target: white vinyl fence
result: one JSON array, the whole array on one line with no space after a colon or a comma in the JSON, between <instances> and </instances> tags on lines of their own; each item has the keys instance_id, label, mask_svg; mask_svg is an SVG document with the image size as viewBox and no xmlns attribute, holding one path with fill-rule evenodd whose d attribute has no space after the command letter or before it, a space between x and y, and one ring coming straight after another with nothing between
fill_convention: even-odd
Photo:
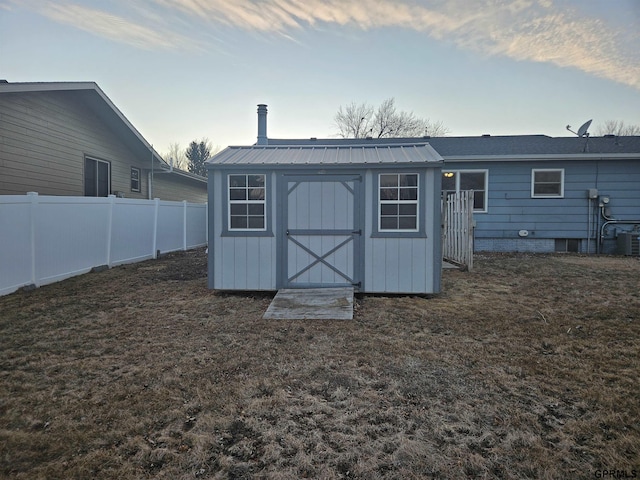
<instances>
[{"instance_id":1,"label":"white vinyl fence","mask_svg":"<svg viewBox=\"0 0 640 480\"><path fill-rule=\"evenodd\" d=\"M473 209L474 195L472 190L455 193L449 193L443 201L443 237L442 242L443 254L443 258L448 261L465 267L470 271L473 267Z\"/></svg>"},{"instance_id":2,"label":"white vinyl fence","mask_svg":"<svg viewBox=\"0 0 640 480\"><path fill-rule=\"evenodd\" d=\"M42 196L31 192L26 195L0 195L0 295L5 295L27 285L39 286L88 272L94 267L111 266L156 258L157 253L191 249L207 244L207 204L153 200L140 200L111 197L104 198L82 197Z\"/></svg>"}]
</instances>

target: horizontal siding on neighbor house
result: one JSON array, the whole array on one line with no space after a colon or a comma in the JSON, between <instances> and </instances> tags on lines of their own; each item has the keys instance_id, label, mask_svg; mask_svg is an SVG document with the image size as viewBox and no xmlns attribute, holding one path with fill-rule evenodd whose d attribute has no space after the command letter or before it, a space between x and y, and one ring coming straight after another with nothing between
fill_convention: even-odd
<instances>
[{"instance_id":1,"label":"horizontal siding on neighbor house","mask_svg":"<svg viewBox=\"0 0 640 480\"><path fill-rule=\"evenodd\" d=\"M161 198L165 200L171 200L180 201L184 200L194 203L207 203L207 184L203 182L202 183L172 174L154 172L153 180L153 189L152 194L154 198ZM171 175L172 179L169 181L168 175Z\"/></svg>"},{"instance_id":2,"label":"horizontal siding on neighbor house","mask_svg":"<svg viewBox=\"0 0 640 480\"><path fill-rule=\"evenodd\" d=\"M476 163L452 162L447 166L452 169L488 169L488 212L475 214L476 225L475 238L518 238L519 230L529 230L529 238L586 238L589 224L589 202L587 196L588 189L597 188L600 195L609 196L611 200L609 204L612 216L618 219L640 219L640 159L631 161L607 160L540 162L498 162ZM564 198L531 198L531 181L532 169L550 169L564 169Z\"/></svg>"},{"instance_id":3,"label":"horizontal siding on neighbor house","mask_svg":"<svg viewBox=\"0 0 640 480\"><path fill-rule=\"evenodd\" d=\"M75 101L71 92L33 92L26 95L16 93L0 95L0 179L0 194L23 194L30 190L49 195L84 195L83 173L85 156L109 162L111 166L111 192L119 191L132 198L148 198L147 179L142 174L140 194L130 190L130 170L132 166L144 169L150 167L150 162L135 158L131 151L84 105Z\"/></svg>"}]
</instances>

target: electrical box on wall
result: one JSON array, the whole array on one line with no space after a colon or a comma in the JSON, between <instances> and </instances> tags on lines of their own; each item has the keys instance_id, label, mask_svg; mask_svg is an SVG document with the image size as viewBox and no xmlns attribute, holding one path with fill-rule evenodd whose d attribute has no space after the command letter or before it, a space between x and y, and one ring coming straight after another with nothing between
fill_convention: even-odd
<instances>
[{"instance_id":1,"label":"electrical box on wall","mask_svg":"<svg viewBox=\"0 0 640 480\"><path fill-rule=\"evenodd\" d=\"M591 199L597 199L598 197L598 190L595 188L592 188L588 189L588 198Z\"/></svg>"}]
</instances>

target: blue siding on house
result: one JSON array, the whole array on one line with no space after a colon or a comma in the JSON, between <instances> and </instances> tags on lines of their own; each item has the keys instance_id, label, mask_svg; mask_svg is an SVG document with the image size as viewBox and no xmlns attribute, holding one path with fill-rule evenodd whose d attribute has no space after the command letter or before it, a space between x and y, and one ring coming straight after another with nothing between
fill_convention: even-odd
<instances>
[{"instance_id":1,"label":"blue siding on house","mask_svg":"<svg viewBox=\"0 0 640 480\"><path fill-rule=\"evenodd\" d=\"M604 222L597 204L598 200L588 200L588 189L596 188L600 197L609 196L609 216L619 220L640 220L640 160L562 160L540 161L475 161L467 162L445 160L445 169L488 169L488 212L475 214L476 226L476 249L501 250L499 239L517 239L523 242L527 241L534 250L542 249L553 250L553 242L531 243L538 239L582 239L581 251L586 251L589 236L592 240L591 251L595 248L594 240L599 233L594 221ZM564 198L531 198L532 169L564 169ZM605 230L604 252L613 252L616 230L612 227ZM617 225L617 231L631 229L634 225ZM519 230L528 230L528 235L525 239L519 236ZM514 250L513 243L503 243L506 250ZM487 239L497 239L493 243Z\"/></svg>"}]
</instances>

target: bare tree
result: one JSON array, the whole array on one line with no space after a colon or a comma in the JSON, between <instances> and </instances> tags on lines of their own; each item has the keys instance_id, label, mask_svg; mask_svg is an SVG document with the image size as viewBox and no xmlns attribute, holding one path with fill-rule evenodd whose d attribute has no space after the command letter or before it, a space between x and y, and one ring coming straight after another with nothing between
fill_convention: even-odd
<instances>
[{"instance_id":1,"label":"bare tree","mask_svg":"<svg viewBox=\"0 0 640 480\"><path fill-rule=\"evenodd\" d=\"M618 120L608 120L602 123L604 124L598 126L597 135L602 136L609 134L612 134L618 136L640 136L640 126L636 125L626 125L624 121Z\"/></svg>"},{"instance_id":2,"label":"bare tree","mask_svg":"<svg viewBox=\"0 0 640 480\"><path fill-rule=\"evenodd\" d=\"M353 102L344 108L340 106L334 120L339 130L339 135L343 138L362 138L368 136L371 129L370 124L372 120L374 110L369 104L357 104Z\"/></svg>"},{"instance_id":3,"label":"bare tree","mask_svg":"<svg viewBox=\"0 0 640 480\"><path fill-rule=\"evenodd\" d=\"M379 138L402 137L443 136L449 133L449 129L445 127L441 121L435 122L418 117L413 112L397 111L394 98L389 98L381 103L377 109L367 103L357 104L353 102L345 107L340 106L334 119L335 125L338 130L338 135L343 138L363 138L368 137Z\"/></svg>"},{"instance_id":4,"label":"bare tree","mask_svg":"<svg viewBox=\"0 0 640 480\"><path fill-rule=\"evenodd\" d=\"M168 150L161 155L164 159L175 167L182 170L186 170L188 166L188 160L185 154L186 150L182 148L178 142L171 142L169 146Z\"/></svg>"}]
</instances>

